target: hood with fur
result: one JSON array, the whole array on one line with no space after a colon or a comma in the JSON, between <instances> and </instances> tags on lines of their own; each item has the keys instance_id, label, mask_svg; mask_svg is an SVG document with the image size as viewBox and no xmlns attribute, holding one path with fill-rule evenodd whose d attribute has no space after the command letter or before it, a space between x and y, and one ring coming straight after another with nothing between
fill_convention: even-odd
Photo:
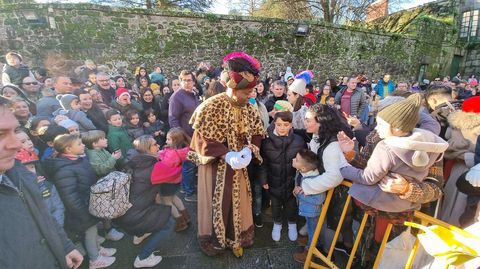
<instances>
[{"instance_id":1,"label":"hood with fur","mask_svg":"<svg viewBox=\"0 0 480 269\"><path fill-rule=\"evenodd\" d=\"M467 112L459 111L455 111L448 116L448 121L450 125L450 127L458 129L472 129L478 126L480 126L480 113Z\"/></svg>"},{"instance_id":2,"label":"hood with fur","mask_svg":"<svg viewBox=\"0 0 480 269\"><path fill-rule=\"evenodd\" d=\"M426 130L415 128L410 136L404 137L389 137L384 140L387 145L391 148L394 153L398 156L406 163L412 166L419 167L427 166L430 161L430 156L433 154L443 154L449 145L448 143L438 136L431 132ZM413 154L406 154L405 150L414 151Z\"/></svg>"}]
</instances>

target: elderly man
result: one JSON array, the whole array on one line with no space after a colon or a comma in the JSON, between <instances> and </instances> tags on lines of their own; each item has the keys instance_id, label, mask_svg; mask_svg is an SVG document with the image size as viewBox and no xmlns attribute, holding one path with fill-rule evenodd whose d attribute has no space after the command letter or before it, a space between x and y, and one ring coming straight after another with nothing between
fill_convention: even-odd
<instances>
[{"instance_id":1,"label":"elderly man","mask_svg":"<svg viewBox=\"0 0 480 269\"><path fill-rule=\"evenodd\" d=\"M237 257L243 256L243 247L248 247L253 244L254 234L250 185L247 171L247 167L253 158L261 162L259 147L264 134L264 128L258 110L248 103L250 94L258 82L259 78L260 64L256 59L242 52L228 54L224 59L228 67L222 74L222 80L228 88L227 92L216 95L208 99L198 107L191 120L194 130L191 147L196 154L191 154L190 158L195 160L199 164L198 171L198 233L200 248L207 255L212 256L218 254L221 249L230 248Z\"/></svg>"},{"instance_id":2,"label":"elderly man","mask_svg":"<svg viewBox=\"0 0 480 269\"><path fill-rule=\"evenodd\" d=\"M111 87L109 75L103 72L98 72L96 78L96 83L97 83L94 87L101 95L104 103L108 105L115 99L115 89Z\"/></svg>"},{"instance_id":3,"label":"elderly man","mask_svg":"<svg viewBox=\"0 0 480 269\"><path fill-rule=\"evenodd\" d=\"M83 260L82 255L75 249L73 244L67 237L64 231L53 218L47 208L36 182L36 176L15 160L16 152L21 149L21 142L16 139L15 131L19 124L15 117L6 105L8 101L0 96L0 203L2 207L2 213L0 217L0 239L2 243L0 259L0 268L78 268Z\"/></svg>"}]
</instances>

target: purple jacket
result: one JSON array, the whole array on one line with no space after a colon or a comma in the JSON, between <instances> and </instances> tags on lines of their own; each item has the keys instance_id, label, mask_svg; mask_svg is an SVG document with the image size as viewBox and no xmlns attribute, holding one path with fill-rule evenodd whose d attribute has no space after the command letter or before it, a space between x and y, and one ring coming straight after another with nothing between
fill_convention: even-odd
<instances>
[{"instance_id":1,"label":"purple jacket","mask_svg":"<svg viewBox=\"0 0 480 269\"><path fill-rule=\"evenodd\" d=\"M193 136L193 129L189 122L192 115L199 103L198 97L192 92L188 92L183 89L181 89L171 95L169 102L169 109L168 116L169 124L171 128L176 127L181 127L189 136Z\"/></svg>"}]
</instances>

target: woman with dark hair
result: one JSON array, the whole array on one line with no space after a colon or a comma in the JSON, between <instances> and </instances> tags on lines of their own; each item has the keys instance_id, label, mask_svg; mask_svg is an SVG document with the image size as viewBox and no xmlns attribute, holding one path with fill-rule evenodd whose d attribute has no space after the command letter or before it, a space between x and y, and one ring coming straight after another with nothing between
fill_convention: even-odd
<instances>
[{"instance_id":1,"label":"woman with dark hair","mask_svg":"<svg viewBox=\"0 0 480 269\"><path fill-rule=\"evenodd\" d=\"M257 95L256 99L260 102L264 104L268 98L268 89L263 81L259 81L255 88Z\"/></svg>"},{"instance_id":2,"label":"woman with dark hair","mask_svg":"<svg viewBox=\"0 0 480 269\"><path fill-rule=\"evenodd\" d=\"M116 88L126 88L130 90L132 88L129 82L122 76L118 75L113 78L114 82L115 80Z\"/></svg>"},{"instance_id":3,"label":"woman with dark hair","mask_svg":"<svg viewBox=\"0 0 480 269\"><path fill-rule=\"evenodd\" d=\"M313 73L307 70L296 75L293 83L288 87L287 98L288 102L293 106L293 119L292 123L294 129L304 129L304 120L307 109L305 102L305 97L304 97L307 93L307 85L310 84L311 80L313 77Z\"/></svg>"},{"instance_id":4,"label":"woman with dark hair","mask_svg":"<svg viewBox=\"0 0 480 269\"><path fill-rule=\"evenodd\" d=\"M305 195L310 195L324 192L336 187L342 182L343 178L340 172L341 165L346 162L340 146L337 140L337 136L338 132L342 131L353 136L352 132L342 117L335 109L325 105L316 105L309 107L305 115L305 133L312 134L312 138L307 140L310 150L317 154L318 162L319 180L302 183L302 189ZM304 262L306 258L306 251L294 254L294 259L298 262ZM352 244L353 240L353 234L345 234L345 231L341 231L345 242Z\"/></svg>"},{"instance_id":5,"label":"woman with dark hair","mask_svg":"<svg viewBox=\"0 0 480 269\"><path fill-rule=\"evenodd\" d=\"M141 89L141 79L145 78L148 83L149 86L151 83L150 76L149 78L147 70L145 67L141 66L140 68L139 66L138 72L136 75L135 79L136 87L138 90Z\"/></svg>"},{"instance_id":6,"label":"woman with dark hair","mask_svg":"<svg viewBox=\"0 0 480 269\"><path fill-rule=\"evenodd\" d=\"M150 88L146 88L142 91L141 95L141 99L143 110L145 111L148 109L152 109L154 112L156 117L159 118L160 116L160 110L161 112L160 104L158 104L162 101L156 96L155 97L153 92ZM142 122L147 122L147 119L143 112L142 114L141 112Z\"/></svg>"}]
</instances>

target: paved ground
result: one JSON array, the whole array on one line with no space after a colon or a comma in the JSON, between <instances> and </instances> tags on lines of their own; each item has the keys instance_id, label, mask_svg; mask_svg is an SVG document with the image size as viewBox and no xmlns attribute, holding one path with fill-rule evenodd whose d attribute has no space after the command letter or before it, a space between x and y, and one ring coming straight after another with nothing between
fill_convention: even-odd
<instances>
[{"instance_id":1,"label":"paved ground","mask_svg":"<svg viewBox=\"0 0 480 269\"><path fill-rule=\"evenodd\" d=\"M246 249L242 258L236 258L229 250L215 257L206 257L199 249L196 237L196 225L195 221L186 231L180 233L176 233L159 247L158 255L162 255L163 261L154 268L170 269L188 269L192 268L199 269L244 269L248 268L263 269L293 269L302 268L303 265L295 262L292 257L293 253L301 251L303 247L297 246L296 242L291 242L288 238L286 224L282 232L282 237L280 242L274 242L271 238L272 223L267 214L263 228L256 228L255 233L255 243L253 247ZM115 247L118 251L116 255L117 261L110 268L116 268L120 269L129 268L133 268L133 262L141 247L132 245L132 237L127 235L121 241L115 242L107 242L103 244L106 247ZM196 203L185 203L187 207L192 215L192 220L196 220ZM86 261L81 268L88 268Z\"/></svg>"}]
</instances>

